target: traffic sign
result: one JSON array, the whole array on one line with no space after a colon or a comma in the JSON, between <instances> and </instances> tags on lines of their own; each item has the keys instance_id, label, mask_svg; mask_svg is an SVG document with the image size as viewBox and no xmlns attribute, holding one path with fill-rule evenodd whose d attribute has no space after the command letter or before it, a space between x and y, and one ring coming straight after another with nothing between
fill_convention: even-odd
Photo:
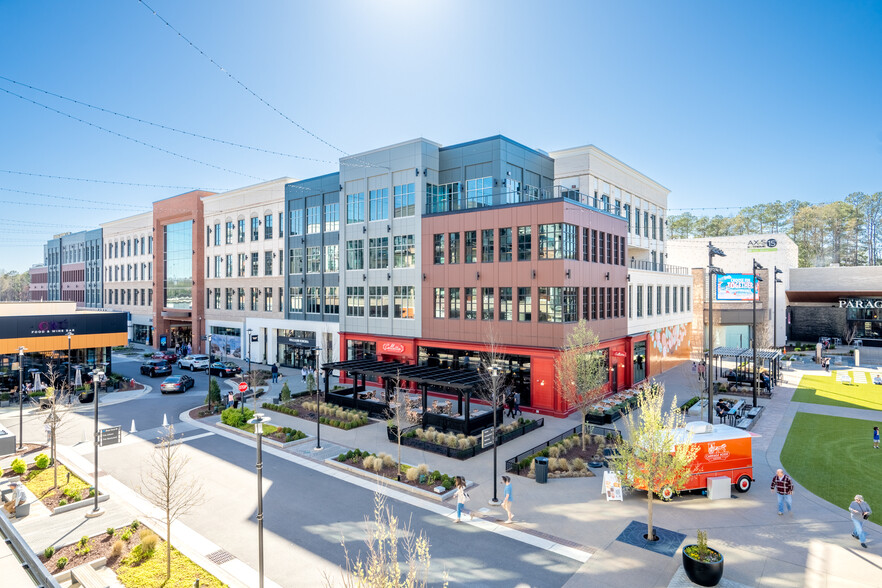
<instances>
[{"instance_id":1,"label":"traffic sign","mask_svg":"<svg viewBox=\"0 0 882 588\"><path fill-rule=\"evenodd\" d=\"M241 392L246 392L248 389L248 385L246 382L242 382L238 384L238 390Z\"/></svg>"}]
</instances>

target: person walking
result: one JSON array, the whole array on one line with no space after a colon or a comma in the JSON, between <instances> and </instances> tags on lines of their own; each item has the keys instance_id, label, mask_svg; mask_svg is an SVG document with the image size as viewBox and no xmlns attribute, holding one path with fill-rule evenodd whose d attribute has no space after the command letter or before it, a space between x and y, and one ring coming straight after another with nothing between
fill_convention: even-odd
<instances>
[{"instance_id":1,"label":"person walking","mask_svg":"<svg viewBox=\"0 0 882 588\"><path fill-rule=\"evenodd\" d=\"M273 363L271 370L272 378L272 383L277 383L279 374L279 368L277 363Z\"/></svg>"},{"instance_id":2,"label":"person walking","mask_svg":"<svg viewBox=\"0 0 882 588\"><path fill-rule=\"evenodd\" d=\"M306 366L305 365L301 368L302 382L304 383L306 382L306 378L308 373Z\"/></svg>"},{"instance_id":3,"label":"person walking","mask_svg":"<svg viewBox=\"0 0 882 588\"><path fill-rule=\"evenodd\" d=\"M463 513L465 510L465 503L469 501L470 497L466 491L466 486L465 479L460 476L455 476L455 483L456 491L455 495L457 502L456 523L461 523Z\"/></svg>"},{"instance_id":4,"label":"person walking","mask_svg":"<svg viewBox=\"0 0 882 588\"><path fill-rule=\"evenodd\" d=\"M233 405L234 401L234 396L232 391L229 391L227 399L226 408L230 408Z\"/></svg>"},{"instance_id":5,"label":"person walking","mask_svg":"<svg viewBox=\"0 0 882 588\"><path fill-rule=\"evenodd\" d=\"M863 522L868 519L872 511L869 505L863 499L863 495L856 495L849 508L850 514L854 529L852 535L855 539L859 540L862 547L867 549L866 540L866 534L863 528Z\"/></svg>"},{"instance_id":6,"label":"person walking","mask_svg":"<svg viewBox=\"0 0 882 588\"><path fill-rule=\"evenodd\" d=\"M511 509L512 497L512 486L510 476L503 475L501 478L503 485L504 483L502 508L507 512L507 519L504 523L512 523L513 521Z\"/></svg>"},{"instance_id":7,"label":"person walking","mask_svg":"<svg viewBox=\"0 0 882 588\"><path fill-rule=\"evenodd\" d=\"M879 449L880 443L880 438L879 427L875 426L873 430L873 446L875 449Z\"/></svg>"},{"instance_id":8,"label":"person walking","mask_svg":"<svg viewBox=\"0 0 882 588\"><path fill-rule=\"evenodd\" d=\"M514 418L514 395L510 392L506 397L506 402L507 416Z\"/></svg>"},{"instance_id":9,"label":"person walking","mask_svg":"<svg viewBox=\"0 0 882 588\"><path fill-rule=\"evenodd\" d=\"M785 504L788 512L792 512L792 504L793 484L791 479L783 470L779 468L772 480L770 488L773 493L777 493L778 516L783 516Z\"/></svg>"},{"instance_id":10,"label":"person walking","mask_svg":"<svg viewBox=\"0 0 882 588\"><path fill-rule=\"evenodd\" d=\"M515 391L513 396L513 400L514 416L522 414L520 407L520 400L521 400L519 391Z\"/></svg>"},{"instance_id":11,"label":"person walking","mask_svg":"<svg viewBox=\"0 0 882 588\"><path fill-rule=\"evenodd\" d=\"M47 420L48 421L44 423L44 430L46 434L46 445L50 445L51 443L52 431L52 427L51 423Z\"/></svg>"}]
</instances>

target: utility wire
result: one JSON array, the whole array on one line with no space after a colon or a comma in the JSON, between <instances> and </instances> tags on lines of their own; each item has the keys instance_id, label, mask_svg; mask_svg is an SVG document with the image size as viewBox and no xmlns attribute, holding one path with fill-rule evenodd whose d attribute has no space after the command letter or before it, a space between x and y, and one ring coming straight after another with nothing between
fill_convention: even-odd
<instances>
[{"instance_id":1,"label":"utility wire","mask_svg":"<svg viewBox=\"0 0 882 588\"><path fill-rule=\"evenodd\" d=\"M55 179L107 184L120 185L139 187L165 188L170 189L197 190L205 190L215 192L220 192L227 191L227 188L218 189L200 188L189 186L168 185L141 183L107 180L59 176L46 174L0 169L0 173Z\"/></svg>"},{"instance_id":2,"label":"utility wire","mask_svg":"<svg viewBox=\"0 0 882 588\"><path fill-rule=\"evenodd\" d=\"M4 92L10 95L76 121L110 134L159 151L182 159L203 165L222 171L262 181L266 181L263 178L239 172L186 156L126 135L120 133L90 122L31 99L11 91L0 87L0 91Z\"/></svg>"},{"instance_id":3,"label":"utility wire","mask_svg":"<svg viewBox=\"0 0 882 588\"><path fill-rule=\"evenodd\" d=\"M43 197L61 200L68 202L79 202L89 204L95 204L115 208L123 208L144 211L145 207L102 201L92 200L55 195L37 192L26 191L10 188L0 187L0 191L2 191ZM49 204L29 202L2 201L13 204L28 205L53 206ZM69 205L63 207L70 209Z\"/></svg>"}]
</instances>

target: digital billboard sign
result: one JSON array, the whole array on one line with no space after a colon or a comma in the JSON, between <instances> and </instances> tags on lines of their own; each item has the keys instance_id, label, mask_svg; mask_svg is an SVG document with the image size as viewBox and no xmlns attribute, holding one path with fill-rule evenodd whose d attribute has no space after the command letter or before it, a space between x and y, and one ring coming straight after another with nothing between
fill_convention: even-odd
<instances>
[{"instance_id":1,"label":"digital billboard sign","mask_svg":"<svg viewBox=\"0 0 882 588\"><path fill-rule=\"evenodd\" d=\"M716 300L720 301L741 302L750 302L757 298L753 286L753 274L724 274L717 276L716 295Z\"/></svg>"}]
</instances>

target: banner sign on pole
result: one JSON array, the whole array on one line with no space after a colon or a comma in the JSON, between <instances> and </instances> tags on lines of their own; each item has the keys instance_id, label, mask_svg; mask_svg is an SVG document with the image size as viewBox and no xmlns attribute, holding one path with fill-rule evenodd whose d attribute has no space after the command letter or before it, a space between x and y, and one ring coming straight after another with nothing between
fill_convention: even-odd
<instances>
[{"instance_id":1,"label":"banner sign on pole","mask_svg":"<svg viewBox=\"0 0 882 588\"><path fill-rule=\"evenodd\" d=\"M493 445L494 441L493 434L493 428L487 428L482 431L482 439L481 437L482 444L482 449Z\"/></svg>"},{"instance_id":2,"label":"banner sign on pole","mask_svg":"<svg viewBox=\"0 0 882 588\"><path fill-rule=\"evenodd\" d=\"M623 496L621 484L619 481L616 473L611 471L605 471L603 477L602 493L605 493L608 502L609 501L614 500L623 501Z\"/></svg>"}]
</instances>

